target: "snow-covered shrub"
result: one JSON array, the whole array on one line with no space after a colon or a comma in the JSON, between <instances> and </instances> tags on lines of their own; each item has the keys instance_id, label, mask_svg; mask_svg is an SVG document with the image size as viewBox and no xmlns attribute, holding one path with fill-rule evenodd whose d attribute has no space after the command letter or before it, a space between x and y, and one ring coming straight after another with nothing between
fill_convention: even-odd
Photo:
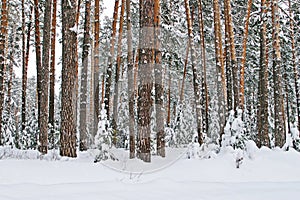
<instances>
[{"instance_id":1,"label":"snow-covered shrub","mask_svg":"<svg viewBox=\"0 0 300 200\"><path fill-rule=\"evenodd\" d=\"M116 160L115 156L110 152L110 148L112 147L112 129L110 125L109 120L107 120L107 115L105 107L105 104L102 104L102 108L100 114L100 119L98 125L98 129L97 133L95 137L95 145L100 151L100 152L96 157L94 162L98 162L102 160L113 159L111 160Z\"/></svg>"}]
</instances>

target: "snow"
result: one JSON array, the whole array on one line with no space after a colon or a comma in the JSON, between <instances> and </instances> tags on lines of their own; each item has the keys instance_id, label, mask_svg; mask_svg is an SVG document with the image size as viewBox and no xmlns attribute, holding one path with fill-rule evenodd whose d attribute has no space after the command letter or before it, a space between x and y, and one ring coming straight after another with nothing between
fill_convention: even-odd
<instances>
[{"instance_id":1,"label":"snow","mask_svg":"<svg viewBox=\"0 0 300 200\"><path fill-rule=\"evenodd\" d=\"M8 158L0 160L0 200L7 200L13 199L52 200L103 199L107 200L124 199L175 199L236 200L267 200L298 199L300 195L300 154L292 149L286 152L279 149L271 150L265 147L258 149L251 144L246 144L251 151L251 157L244 155L243 162L238 170L235 165L236 152L228 147L224 149L212 159L188 159L184 156L174 160L173 164L161 169L136 173L124 172L111 169L119 164L111 165L111 160L103 163L93 163L94 152L80 153L78 159L62 158L51 160L54 154L44 157L37 157L34 152L28 153L34 156L30 159L24 159ZM152 165L153 168L164 159L154 157L153 164L146 164L136 160L129 161L140 167ZM179 152L168 149L169 156L175 155Z\"/></svg>"}]
</instances>

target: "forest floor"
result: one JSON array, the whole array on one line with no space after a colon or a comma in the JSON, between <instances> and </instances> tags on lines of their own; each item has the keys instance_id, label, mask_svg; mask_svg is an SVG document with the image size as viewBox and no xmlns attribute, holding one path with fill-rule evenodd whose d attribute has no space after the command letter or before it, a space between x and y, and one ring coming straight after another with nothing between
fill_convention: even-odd
<instances>
[{"instance_id":1,"label":"forest floor","mask_svg":"<svg viewBox=\"0 0 300 200\"><path fill-rule=\"evenodd\" d=\"M239 168L236 167L236 152L231 149L226 149L217 154L212 154L209 159L205 158L198 158L188 159L185 150L175 149L168 149L166 159L153 157L153 163L146 164L136 159L129 160L122 155L115 152L116 156L119 157L119 161L109 161L94 163L94 152L80 153L77 159L62 158L53 153L43 158L36 152L19 153L6 154L0 148L0 200L90 200L98 199L107 200L145 200L149 199L192 200L269 200L300 199L300 153L292 149L286 152L279 149L271 150L263 147L244 154L242 162Z\"/></svg>"}]
</instances>

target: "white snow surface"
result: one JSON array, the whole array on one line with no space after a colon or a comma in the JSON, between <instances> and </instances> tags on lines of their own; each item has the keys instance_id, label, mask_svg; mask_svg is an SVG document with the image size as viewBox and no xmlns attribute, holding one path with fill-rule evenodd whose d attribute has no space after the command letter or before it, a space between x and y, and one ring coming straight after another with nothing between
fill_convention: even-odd
<instances>
[{"instance_id":1,"label":"white snow surface","mask_svg":"<svg viewBox=\"0 0 300 200\"><path fill-rule=\"evenodd\" d=\"M12 153L7 149L0 149L0 200L83 200L101 199L108 200L142 200L167 199L174 200L180 199L194 200L269 200L300 199L300 154L294 150L284 151L279 149L271 150L267 148L257 149L250 147L252 153L244 153L244 157L239 169L236 168L236 152L229 148L224 149L219 153L209 159L189 159L181 152L168 149L168 157L164 159L153 156L153 163L147 164L136 159L130 160L124 158L112 164L113 160L97 163L93 163L95 152L80 153L77 159L59 157L55 151L46 156L40 156L37 152L28 151L25 156L21 156L22 153ZM165 167L159 166L165 162ZM135 169L135 173L129 171Z\"/></svg>"}]
</instances>

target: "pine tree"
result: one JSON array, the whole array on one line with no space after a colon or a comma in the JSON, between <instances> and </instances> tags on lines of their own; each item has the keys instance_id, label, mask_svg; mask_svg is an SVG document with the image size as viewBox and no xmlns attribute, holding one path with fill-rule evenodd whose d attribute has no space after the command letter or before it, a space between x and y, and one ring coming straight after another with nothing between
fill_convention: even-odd
<instances>
[{"instance_id":1,"label":"pine tree","mask_svg":"<svg viewBox=\"0 0 300 200\"><path fill-rule=\"evenodd\" d=\"M115 51L114 51L116 36L116 28L118 16L118 12L119 0L115 0L114 12L113 16L112 33L110 43L110 53L108 59L108 65L106 73L105 86L105 96L104 98L105 108L107 112L108 120L110 117L110 95L111 91L112 73L112 69Z\"/></svg>"},{"instance_id":2,"label":"pine tree","mask_svg":"<svg viewBox=\"0 0 300 200\"><path fill-rule=\"evenodd\" d=\"M53 145L51 146L54 146L54 139L55 129L54 131L55 123L54 117L55 115L55 58L56 38L56 26L57 6L57 0L53 0L52 16L51 41L51 56L50 67L50 71L49 100L49 116L50 132L49 143Z\"/></svg>"},{"instance_id":3,"label":"pine tree","mask_svg":"<svg viewBox=\"0 0 300 200\"><path fill-rule=\"evenodd\" d=\"M7 6L7 2L6 0L2 0L1 15L1 24L0 22L1 27L0 32L0 123L0 145L3 145L2 126L2 117L4 102L4 85L5 67L6 63L5 59L6 55L6 44L7 30L8 22L7 18L8 18Z\"/></svg>"},{"instance_id":4,"label":"pine tree","mask_svg":"<svg viewBox=\"0 0 300 200\"><path fill-rule=\"evenodd\" d=\"M62 83L61 112L61 120L60 143L60 156L77 157L76 148L76 96L77 91L74 91L74 87L77 79L76 75L77 60L77 41L76 18L76 0L62 0L62 33L63 45L62 68Z\"/></svg>"},{"instance_id":5,"label":"pine tree","mask_svg":"<svg viewBox=\"0 0 300 200\"><path fill-rule=\"evenodd\" d=\"M273 47L273 70L274 92L274 100L275 106L274 104L275 124L275 146L277 146L282 147L285 143L286 132L285 131L285 118L284 103L282 87L283 82L282 78L281 59L280 44L280 40L279 36L280 32L279 13L278 8L278 0L272 0L272 20L273 32L272 36L273 41L272 45Z\"/></svg>"},{"instance_id":6,"label":"pine tree","mask_svg":"<svg viewBox=\"0 0 300 200\"><path fill-rule=\"evenodd\" d=\"M90 0L86 0L85 3L85 14L84 31L83 52L82 59L82 63L81 80L80 101L80 123L79 127L80 135L80 144L79 148L81 151L85 151L89 148L88 147L87 118L87 78L89 57L90 35L90 8L91 4Z\"/></svg>"}]
</instances>

